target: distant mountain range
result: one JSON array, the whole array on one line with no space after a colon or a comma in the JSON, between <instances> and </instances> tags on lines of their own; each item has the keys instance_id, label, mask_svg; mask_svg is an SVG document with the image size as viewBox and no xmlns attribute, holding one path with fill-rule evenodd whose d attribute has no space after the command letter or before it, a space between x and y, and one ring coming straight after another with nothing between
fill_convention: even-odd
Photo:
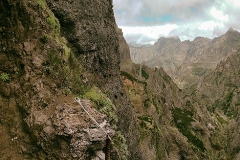
<instances>
[{"instance_id":1,"label":"distant mountain range","mask_svg":"<svg viewBox=\"0 0 240 160\"><path fill-rule=\"evenodd\" d=\"M239 112L240 106L240 49L239 44L240 33L230 28L226 34L212 40L205 38L199 37L191 42L187 41L181 42L178 37L166 38L162 37L152 46L130 47L132 54L132 58L148 65L155 68L150 68L142 64L132 64L129 60L129 51L121 34L119 35L121 62L121 75L124 86L134 108L139 125L141 154L142 153L143 159L173 159L196 160L200 159L209 160L240 160L240 136L239 132L240 124ZM169 75L176 76L175 82L184 82L184 89L180 89ZM154 67L158 65L163 67ZM168 71L168 74L164 71Z\"/></svg>"},{"instance_id":2,"label":"distant mountain range","mask_svg":"<svg viewBox=\"0 0 240 160\"><path fill-rule=\"evenodd\" d=\"M240 45L240 33L237 31L230 28L225 34L212 40L207 38L199 37L196 38L192 41L187 40L181 42L178 37L173 37L167 38L163 37L159 38L157 42L151 46L147 46L135 47L129 44L131 58L134 63L143 63L148 66L152 68L157 67L155 66L162 67L169 74L177 85L181 88L187 88L193 85L197 86L201 80L202 76L207 74L215 68L220 61L226 60L227 57L232 54L235 53Z\"/></svg>"}]
</instances>

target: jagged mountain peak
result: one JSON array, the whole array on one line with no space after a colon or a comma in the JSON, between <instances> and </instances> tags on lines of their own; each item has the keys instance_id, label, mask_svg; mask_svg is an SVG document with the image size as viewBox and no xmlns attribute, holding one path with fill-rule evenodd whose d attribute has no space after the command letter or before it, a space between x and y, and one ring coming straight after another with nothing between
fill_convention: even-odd
<instances>
[{"instance_id":1,"label":"jagged mountain peak","mask_svg":"<svg viewBox=\"0 0 240 160\"><path fill-rule=\"evenodd\" d=\"M182 41L178 38L180 37L163 37L163 36L159 38L157 42L154 43L154 47L155 45L160 51L164 46L173 44L178 43L179 43Z\"/></svg>"},{"instance_id":2,"label":"jagged mountain peak","mask_svg":"<svg viewBox=\"0 0 240 160\"><path fill-rule=\"evenodd\" d=\"M211 40L211 39L204 37L198 36L200 37L196 37L193 41L204 40Z\"/></svg>"},{"instance_id":3,"label":"jagged mountain peak","mask_svg":"<svg viewBox=\"0 0 240 160\"><path fill-rule=\"evenodd\" d=\"M237 33L238 35L239 32L231 27L230 27L225 34Z\"/></svg>"},{"instance_id":4,"label":"jagged mountain peak","mask_svg":"<svg viewBox=\"0 0 240 160\"><path fill-rule=\"evenodd\" d=\"M178 36L174 36L168 37L161 36L156 43L166 41L177 42L181 42L181 41Z\"/></svg>"},{"instance_id":5,"label":"jagged mountain peak","mask_svg":"<svg viewBox=\"0 0 240 160\"><path fill-rule=\"evenodd\" d=\"M190 42L191 44L203 46L204 45L211 41L211 39L204 37L197 37L192 41Z\"/></svg>"},{"instance_id":6,"label":"jagged mountain peak","mask_svg":"<svg viewBox=\"0 0 240 160\"><path fill-rule=\"evenodd\" d=\"M238 44L238 41L240 41L240 34L236 29L235 31L232 27L228 29L226 33L219 37L214 38L212 41L212 43L220 43L224 42L229 43L229 44L234 46Z\"/></svg>"},{"instance_id":7,"label":"jagged mountain peak","mask_svg":"<svg viewBox=\"0 0 240 160\"><path fill-rule=\"evenodd\" d=\"M172 39L180 40L181 41L179 37L177 36L172 36L167 38Z\"/></svg>"},{"instance_id":8,"label":"jagged mountain peak","mask_svg":"<svg viewBox=\"0 0 240 160\"><path fill-rule=\"evenodd\" d=\"M231 27L230 27L227 32L235 31L237 30L235 30Z\"/></svg>"},{"instance_id":9,"label":"jagged mountain peak","mask_svg":"<svg viewBox=\"0 0 240 160\"><path fill-rule=\"evenodd\" d=\"M240 35L240 33L236 30L234 30L231 26L223 36L230 36L235 37Z\"/></svg>"}]
</instances>

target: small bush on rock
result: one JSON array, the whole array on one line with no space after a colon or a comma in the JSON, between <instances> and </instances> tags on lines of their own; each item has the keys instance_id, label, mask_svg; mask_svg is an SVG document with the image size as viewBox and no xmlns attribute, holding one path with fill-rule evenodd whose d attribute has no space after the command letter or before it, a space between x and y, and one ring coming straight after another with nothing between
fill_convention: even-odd
<instances>
[{"instance_id":1,"label":"small bush on rock","mask_svg":"<svg viewBox=\"0 0 240 160\"><path fill-rule=\"evenodd\" d=\"M1 73L0 78L2 81L7 82L5 81L10 81L10 77L9 74L5 73Z\"/></svg>"}]
</instances>

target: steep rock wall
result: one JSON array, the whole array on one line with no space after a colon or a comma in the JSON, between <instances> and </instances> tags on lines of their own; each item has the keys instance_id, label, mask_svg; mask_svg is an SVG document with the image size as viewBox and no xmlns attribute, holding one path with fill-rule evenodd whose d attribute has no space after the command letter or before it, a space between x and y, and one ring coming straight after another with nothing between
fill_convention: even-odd
<instances>
[{"instance_id":1,"label":"steep rock wall","mask_svg":"<svg viewBox=\"0 0 240 160\"><path fill-rule=\"evenodd\" d=\"M51 9L59 20L62 28L62 33L68 40L72 49L79 58L88 72L88 79L102 89L113 101L117 108L117 112L119 119L119 129L125 136L127 140L130 159L141 159L141 155L139 145L138 126L136 122L135 114L130 101L126 94L122 83L120 79L120 62L119 41L118 36L116 31L117 27L116 25L112 7L112 1L107 0L95 1L86 0L82 1L62 0L57 1L51 0L47 0L48 4Z\"/></svg>"},{"instance_id":2,"label":"steep rock wall","mask_svg":"<svg viewBox=\"0 0 240 160\"><path fill-rule=\"evenodd\" d=\"M117 31L119 40L119 44L120 60L120 66L121 70L126 70L124 71L131 69L132 64L133 64L131 60L130 55L129 47L124 38L123 35L122 29L118 28Z\"/></svg>"},{"instance_id":3,"label":"steep rock wall","mask_svg":"<svg viewBox=\"0 0 240 160\"><path fill-rule=\"evenodd\" d=\"M9 0L2 0L0 4L0 76L0 108L1 146L0 151L2 159L85 159L98 158L103 159L101 151L105 141L104 137L97 140L87 130L90 125L94 132L95 127L78 107L73 102L73 93L81 92L81 86L79 89L77 84L81 84L81 73L83 69L77 65L70 63L77 60L68 51L67 42L60 34L60 27L59 22L49 8L44 0L23 1ZM111 97L118 108L119 122L119 127L122 132L126 136L128 145L130 159L141 159L141 154L138 148L138 133L136 129L135 116L130 103L124 91L119 76L119 65L118 38L115 30L116 26L112 10L112 1L57 1L47 3L57 15L62 25L61 34L66 36L72 50L78 57L88 74L89 85L97 85ZM108 126L103 115L93 109L89 102L85 103L94 114L98 122ZM62 15L68 15L65 22ZM72 71L74 66L79 72ZM80 144L79 139L85 139ZM83 151L79 148L84 145ZM94 133L96 137L100 135Z\"/></svg>"}]
</instances>

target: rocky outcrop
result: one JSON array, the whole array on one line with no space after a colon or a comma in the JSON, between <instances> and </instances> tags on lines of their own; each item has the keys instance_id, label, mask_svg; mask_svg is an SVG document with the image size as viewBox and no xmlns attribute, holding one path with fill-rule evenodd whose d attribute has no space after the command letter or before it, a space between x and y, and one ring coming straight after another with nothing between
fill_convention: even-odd
<instances>
[{"instance_id":1,"label":"rocky outcrop","mask_svg":"<svg viewBox=\"0 0 240 160\"><path fill-rule=\"evenodd\" d=\"M49 107L39 111L32 111L29 116L26 117L25 121L30 130L35 138L39 141L38 143L45 153L54 157L58 159L98 159L105 160L105 154L103 151L106 141L106 135L99 126L95 124L92 120L77 102L71 101L57 105L53 113L49 115L49 111L53 107ZM114 131L110 127L109 123L106 120L106 116L100 113L94 109L91 105L90 101L82 100L81 103L89 113L100 125L104 130L108 132L109 136L114 136ZM22 147L23 152L27 152L27 148ZM55 148L56 145L58 145L59 149Z\"/></svg>"}]
</instances>

